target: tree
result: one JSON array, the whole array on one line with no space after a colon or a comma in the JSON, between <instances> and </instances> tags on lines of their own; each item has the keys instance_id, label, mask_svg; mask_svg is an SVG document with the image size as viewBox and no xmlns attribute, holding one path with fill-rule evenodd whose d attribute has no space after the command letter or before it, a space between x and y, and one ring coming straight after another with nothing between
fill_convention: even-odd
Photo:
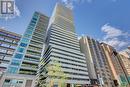
<instances>
[{"instance_id":1,"label":"tree","mask_svg":"<svg viewBox=\"0 0 130 87\"><path fill-rule=\"evenodd\" d=\"M59 61L53 60L52 61L53 64L48 65L47 70L48 70L48 74L52 79L51 78L52 85L50 84L52 86L56 81L56 79L58 79L57 82L60 87L65 85L65 81L67 77L67 76L62 70L61 63L57 62Z\"/></svg>"},{"instance_id":2,"label":"tree","mask_svg":"<svg viewBox=\"0 0 130 87\"><path fill-rule=\"evenodd\" d=\"M55 60L50 60L52 61L51 64L45 65L45 63L43 62L40 64L43 65L45 70L43 71L46 73L43 73L47 75L46 76L51 78L50 82L47 84L48 83L43 83L43 82L41 79L39 82L40 86L43 87L51 87L55 84L53 83L58 83L58 86L61 87L65 87L65 81L67 77L67 73L66 75L62 70L62 69L61 65L62 67L61 63Z\"/></svg>"}]
</instances>

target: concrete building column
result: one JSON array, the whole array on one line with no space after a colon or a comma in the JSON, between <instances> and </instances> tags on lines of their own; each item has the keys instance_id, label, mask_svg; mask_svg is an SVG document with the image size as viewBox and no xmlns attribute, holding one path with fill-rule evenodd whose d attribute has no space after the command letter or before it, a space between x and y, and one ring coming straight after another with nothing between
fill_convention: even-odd
<instances>
[{"instance_id":1,"label":"concrete building column","mask_svg":"<svg viewBox=\"0 0 130 87\"><path fill-rule=\"evenodd\" d=\"M35 85L35 81L37 80L33 80L32 82L32 86L30 87L34 87Z\"/></svg>"},{"instance_id":2,"label":"concrete building column","mask_svg":"<svg viewBox=\"0 0 130 87\"><path fill-rule=\"evenodd\" d=\"M3 75L0 80L0 87L2 87L3 84L5 79L4 76L5 75Z\"/></svg>"},{"instance_id":3,"label":"concrete building column","mask_svg":"<svg viewBox=\"0 0 130 87\"><path fill-rule=\"evenodd\" d=\"M71 87L74 87L74 84L71 84Z\"/></svg>"},{"instance_id":4,"label":"concrete building column","mask_svg":"<svg viewBox=\"0 0 130 87\"><path fill-rule=\"evenodd\" d=\"M24 79L23 82L22 87L25 87L26 83L26 79Z\"/></svg>"}]
</instances>

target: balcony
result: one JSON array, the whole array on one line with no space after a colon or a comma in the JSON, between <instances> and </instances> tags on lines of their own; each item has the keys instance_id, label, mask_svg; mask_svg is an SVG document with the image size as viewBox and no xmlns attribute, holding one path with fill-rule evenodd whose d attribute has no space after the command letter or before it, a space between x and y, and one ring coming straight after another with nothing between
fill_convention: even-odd
<instances>
[{"instance_id":1,"label":"balcony","mask_svg":"<svg viewBox=\"0 0 130 87\"><path fill-rule=\"evenodd\" d=\"M28 50L35 52L41 53L42 51L42 49L40 49L33 47L28 47L27 51Z\"/></svg>"},{"instance_id":2,"label":"balcony","mask_svg":"<svg viewBox=\"0 0 130 87\"><path fill-rule=\"evenodd\" d=\"M25 64L22 64L21 67L21 69L32 70L33 71L37 71L38 67L39 66L35 66L30 64L31 65L27 64L29 65Z\"/></svg>"},{"instance_id":3,"label":"balcony","mask_svg":"<svg viewBox=\"0 0 130 87\"><path fill-rule=\"evenodd\" d=\"M20 70L19 73L22 74L32 75L36 75L36 72L26 71Z\"/></svg>"},{"instance_id":4,"label":"balcony","mask_svg":"<svg viewBox=\"0 0 130 87\"><path fill-rule=\"evenodd\" d=\"M26 58L25 56L24 60L26 60L36 62L40 62L40 58L35 59L31 58Z\"/></svg>"}]
</instances>

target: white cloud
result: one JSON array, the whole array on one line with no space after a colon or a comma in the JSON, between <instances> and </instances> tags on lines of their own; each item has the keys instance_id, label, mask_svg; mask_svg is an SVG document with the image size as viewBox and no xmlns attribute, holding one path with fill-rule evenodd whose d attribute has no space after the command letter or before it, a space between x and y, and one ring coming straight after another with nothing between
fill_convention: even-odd
<instances>
[{"instance_id":1,"label":"white cloud","mask_svg":"<svg viewBox=\"0 0 130 87\"><path fill-rule=\"evenodd\" d=\"M78 40L82 39L81 38L81 36L78 36Z\"/></svg>"},{"instance_id":2,"label":"white cloud","mask_svg":"<svg viewBox=\"0 0 130 87\"><path fill-rule=\"evenodd\" d=\"M79 3L77 4L86 2L90 3L94 1L97 1L95 0L61 0L61 2L63 2L66 6L67 7L71 9L75 8L74 7L74 3ZM112 2L116 2L118 0L111 0ZM104 0L104 1L105 1L106 0Z\"/></svg>"},{"instance_id":3,"label":"white cloud","mask_svg":"<svg viewBox=\"0 0 130 87\"><path fill-rule=\"evenodd\" d=\"M75 8L74 7L74 3L82 3L86 1L88 2L92 2L94 0L61 0L66 6L67 7L71 9Z\"/></svg>"},{"instance_id":4,"label":"white cloud","mask_svg":"<svg viewBox=\"0 0 130 87\"><path fill-rule=\"evenodd\" d=\"M118 38L110 38L112 39L103 40L103 42L108 44L116 48L117 49L119 49L129 44L128 43L128 42L121 40Z\"/></svg>"},{"instance_id":5,"label":"white cloud","mask_svg":"<svg viewBox=\"0 0 130 87\"><path fill-rule=\"evenodd\" d=\"M124 47L130 44L127 40L124 40L129 38L129 33L127 32L123 32L121 29L117 28L114 27L109 25L110 24L106 24L101 27L102 33L103 31L105 35L104 36L102 39L102 42L104 42L114 47L118 50L119 50Z\"/></svg>"},{"instance_id":6,"label":"white cloud","mask_svg":"<svg viewBox=\"0 0 130 87\"><path fill-rule=\"evenodd\" d=\"M110 24L106 24L102 26L101 30L105 33L106 33L106 37L105 35L104 39L107 39L120 36L127 36L128 33L123 33L125 32L121 31L121 29L116 28L109 25Z\"/></svg>"},{"instance_id":7,"label":"white cloud","mask_svg":"<svg viewBox=\"0 0 130 87\"><path fill-rule=\"evenodd\" d=\"M20 11L16 5L15 6L15 10L14 13L15 11L15 16L20 16L21 12L20 14Z\"/></svg>"},{"instance_id":8,"label":"white cloud","mask_svg":"<svg viewBox=\"0 0 130 87\"><path fill-rule=\"evenodd\" d=\"M67 7L71 9L73 9L73 4L74 0L62 0L62 1L66 6Z\"/></svg>"}]
</instances>

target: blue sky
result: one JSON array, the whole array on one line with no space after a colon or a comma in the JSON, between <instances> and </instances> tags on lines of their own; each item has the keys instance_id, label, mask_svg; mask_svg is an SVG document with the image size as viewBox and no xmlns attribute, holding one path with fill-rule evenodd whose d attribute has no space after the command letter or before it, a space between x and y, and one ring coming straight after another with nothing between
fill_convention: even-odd
<instances>
[{"instance_id":1,"label":"blue sky","mask_svg":"<svg viewBox=\"0 0 130 87\"><path fill-rule=\"evenodd\" d=\"M118 49L121 49L130 45L130 4L130 0L71 0L73 5L74 19L75 23L76 31L79 36L82 35L87 35L98 40L103 41L114 46ZM23 34L27 26L28 25L33 13L36 11L38 11L49 16L51 16L52 12L56 2L59 1L67 2L66 1L68 0L16 0L16 5L18 8L20 12L19 15L12 19L7 20L1 19L0 20L0 27L5 27L5 29L21 34Z\"/></svg>"}]
</instances>

